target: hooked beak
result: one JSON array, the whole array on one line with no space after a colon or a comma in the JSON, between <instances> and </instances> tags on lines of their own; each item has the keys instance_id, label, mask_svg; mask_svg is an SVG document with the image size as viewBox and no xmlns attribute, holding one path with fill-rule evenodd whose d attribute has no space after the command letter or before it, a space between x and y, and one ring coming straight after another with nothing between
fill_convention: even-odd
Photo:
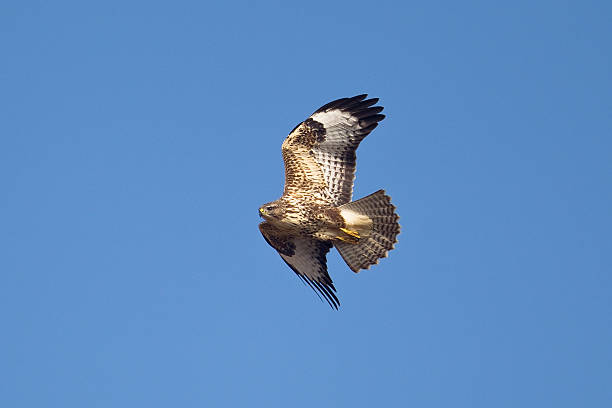
<instances>
[{"instance_id":1,"label":"hooked beak","mask_svg":"<svg viewBox=\"0 0 612 408\"><path fill-rule=\"evenodd\" d=\"M263 208L259 208L259 216L262 217L266 214L265 210Z\"/></svg>"}]
</instances>

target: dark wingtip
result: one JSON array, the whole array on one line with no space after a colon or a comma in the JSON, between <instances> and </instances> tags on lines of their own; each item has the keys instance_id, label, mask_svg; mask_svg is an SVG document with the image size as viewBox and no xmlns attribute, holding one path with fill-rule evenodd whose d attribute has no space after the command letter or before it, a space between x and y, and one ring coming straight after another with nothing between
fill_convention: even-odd
<instances>
[{"instance_id":1,"label":"dark wingtip","mask_svg":"<svg viewBox=\"0 0 612 408\"><path fill-rule=\"evenodd\" d=\"M330 102L322 106L313 113L313 114L326 111L333 109L341 109L341 110L353 113L363 110L379 102L379 98L366 99L369 94L365 94L355 95L357 96L341 98Z\"/></svg>"},{"instance_id":2,"label":"dark wingtip","mask_svg":"<svg viewBox=\"0 0 612 408\"><path fill-rule=\"evenodd\" d=\"M334 293L335 289L332 284L326 284L315 280L311 280L326 300L329 305L337 310L339 305L339 301L337 297Z\"/></svg>"},{"instance_id":3,"label":"dark wingtip","mask_svg":"<svg viewBox=\"0 0 612 408\"><path fill-rule=\"evenodd\" d=\"M301 274L298 270L283 258L283 261L293 270L296 275L314 291L321 301L325 300L332 308L338 310L340 302L336 294L335 295L336 290L333 284L333 281L328 277L328 281L319 281L311 279L306 276Z\"/></svg>"},{"instance_id":4,"label":"dark wingtip","mask_svg":"<svg viewBox=\"0 0 612 408\"><path fill-rule=\"evenodd\" d=\"M359 124L361 128L366 128L371 125L377 123L381 121L385 118L385 115L381 114L375 114L370 116L364 117L365 118L359 120Z\"/></svg>"}]
</instances>

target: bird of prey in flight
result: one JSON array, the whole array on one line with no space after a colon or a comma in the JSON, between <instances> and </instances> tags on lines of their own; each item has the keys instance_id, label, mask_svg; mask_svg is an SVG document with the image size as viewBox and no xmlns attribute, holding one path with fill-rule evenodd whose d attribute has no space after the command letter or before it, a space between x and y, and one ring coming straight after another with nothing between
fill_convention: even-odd
<instances>
[{"instance_id":1,"label":"bird of prey in flight","mask_svg":"<svg viewBox=\"0 0 612 408\"><path fill-rule=\"evenodd\" d=\"M400 231L399 218L388 196L381 190L355 201L351 201L356 163L356 150L360 143L384 118L382 106L376 106L378 98L366 99L368 95L364 94L348 98L337 99L319 108L308 118L296 126L281 145L285 169L285 183L283 195L277 200L259 207L259 215L265 220L259 224L259 228L267 243L279 252L280 256L299 277L325 299L336 310L340 303L332 280L327 271L326 255L334 245L353 272L368 268L393 249Z\"/></svg>"}]
</instances>

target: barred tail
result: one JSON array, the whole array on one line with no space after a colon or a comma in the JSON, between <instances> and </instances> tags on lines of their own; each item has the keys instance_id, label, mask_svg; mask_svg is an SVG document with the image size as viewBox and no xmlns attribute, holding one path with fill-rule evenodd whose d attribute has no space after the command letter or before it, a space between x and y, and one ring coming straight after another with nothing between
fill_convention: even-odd
<instances>
[{"instance_id":1,"label":"barred tail","mask_svg":"<svg viewBox=\"0 0 612 408\"><path fill-rule=\"evenodd\" d=\"M384 190L379 190L373 194L352 202L339 206L341 212L354 219L363 219L365 215L371 222L371 228L368 234L364 234L357 243L340 241L333 243L349 267L356 273L361 269L368 269L372 264L377 264L379 259L386 257L389 250L393 249L400 231L399 217L395 212L395 207L391 204L389 196L385 195Z\"/></svg>"}]
</instances>

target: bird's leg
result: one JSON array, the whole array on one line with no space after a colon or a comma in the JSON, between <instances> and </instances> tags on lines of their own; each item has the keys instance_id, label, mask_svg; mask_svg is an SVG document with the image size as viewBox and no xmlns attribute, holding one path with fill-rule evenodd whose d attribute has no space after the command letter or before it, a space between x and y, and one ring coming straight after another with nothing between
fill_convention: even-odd
<instances>
[{"instance_id":1,"label":"bird's leg","mask_svg":"<svg viewBox=\"0 0 612 408\"><path fill-rule=\"evenodd\" d=\"M360 237L359 233L356 231L354 231L344 228L341 227L340 230L346 234L352 237L359 239Z\"/></svg>"},{"instance_id":2,"label":"bird's leg","mask_svg":"<svg viewBox=\"0 0 612 408\"><path fill-rule=\"evenodd\" d=\"M347 235L339 235L335 237L340 240L345 242L354 244L358 243L360 239L360 234L359 236L358 232L343 228L340 228L340 231Z\"/></svg>"}]
</instances>

